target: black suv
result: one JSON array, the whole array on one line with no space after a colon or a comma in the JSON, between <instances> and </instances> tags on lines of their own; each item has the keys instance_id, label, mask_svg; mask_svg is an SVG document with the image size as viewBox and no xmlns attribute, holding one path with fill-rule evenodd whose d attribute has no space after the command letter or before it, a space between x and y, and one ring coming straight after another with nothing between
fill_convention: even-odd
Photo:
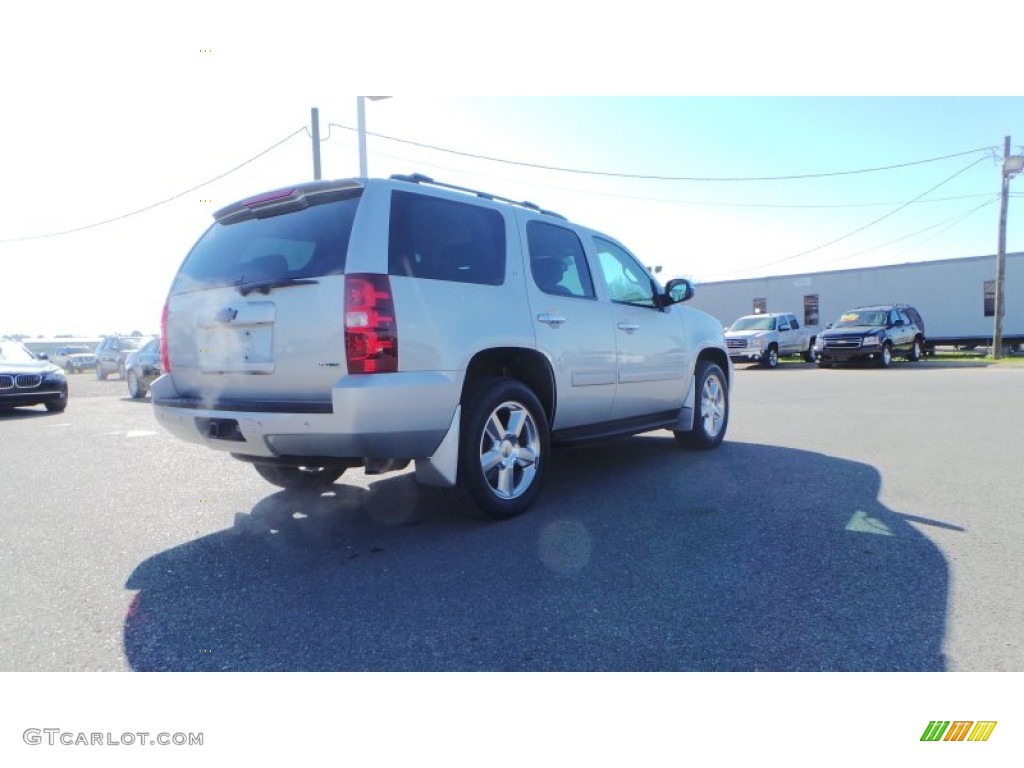
<instances>
[{"instance_id":1,"label":"black suv","mask_svg":"<svg viewBox=\"0 0 1024 768\"><path fill-rule=\"evenodd\" d=\"M916 309L905 304L858 307L843 313L837 322L817 336L815 350L819 367L826 368L834 364L855 361L870 361L884 368L889 366L894 356L901 356L912 362L920 361L925 345L925 333L923 320Z\"/></svg>"}]
</instances>

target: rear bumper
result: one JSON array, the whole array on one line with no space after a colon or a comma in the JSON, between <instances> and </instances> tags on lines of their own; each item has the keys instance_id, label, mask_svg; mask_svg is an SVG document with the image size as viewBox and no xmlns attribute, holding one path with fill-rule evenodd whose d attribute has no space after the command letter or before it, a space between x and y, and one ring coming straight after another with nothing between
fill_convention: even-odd
<instances>
[{"instance_id":1,"label":"rear bumper","mask_svg":"<svg viewBox=\"0 0 1024 768\"><path fill-rule=\"evenodd\" d=\"M461 390L463 373L415 372L344 377L332 390L330 402L254 403L197 400L182 397L175 387L172 376L164 375L155 380L151 386L155 417L162 427L180 439L231 453L257 457L309 457L418 459L432 456L449 430Z\"/></svg>"}]
</instances>

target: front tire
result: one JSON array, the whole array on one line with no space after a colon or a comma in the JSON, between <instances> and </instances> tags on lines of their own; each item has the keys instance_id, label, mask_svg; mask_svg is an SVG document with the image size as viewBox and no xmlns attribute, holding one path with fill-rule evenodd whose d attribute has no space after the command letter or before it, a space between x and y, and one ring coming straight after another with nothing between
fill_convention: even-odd
<instances>
[{"instance_id":1,"label":"front tire","mask_svg":"<svg viewBox=\"0 0 1024 768\"><path fill-rule=\"evenodd\" d=\"M141 383L137 374L134 370L129 370L127 373L127 385L130 396L134 399L140 399L146 396L146 388Z\"/></svg>"},{"instance_id":2,"label":"front tire","mask_svg":"<svg viewBox=\"0 0 1024 768\"><path fill-rule=\"evenodd\" d=\"M724 438L728 424L729 410L729 401L727 380L721 368L716 364L707 360L698 361L695 374L696 397L693 429L688 432L673 432L678 443L686 447L706 450L718 447Z\"/></svg>"},{"instance_id":3,"label":"front tire","mask_svg":"<svg viewBox=\"0 0 1024 768\"><path fill-rule=\"evenodd\" d=\"M57 399L47 400L44 404L47 411L58 413L65 411L68 403L68 395L66 391Z\"/></svg>"},{"instance_id":4,"label":"front tire","mask_svg":"<svg viewBox=\"0 0 1024 768\"><path fill-rule=\"evenodd\" d=\"M886 342L883 346L879 355L878 362L878 366L882 368L889 368L892 362L892 348L889 342Z\"/></svg>"},{"instance_id":5,"label":"front tire","mask_svg":"<svg viewBox=\"0 0 1024 768\"><path fill-rule=\"evenodd\" d=\"M774 369L778 367L779 358L778 355L778 348L773 344L768 348L762 361L764 366L769 369Z\"/></svg>"},{"instance_id":6,"label":"front tire","mask_svg":"<svg viewBox=\"0 0 1024 768\"><path fill-rule=\"evenodd\" d=\"M504 520L525 512L538 496L546 473L550 439L547 415L534 393L522 383L513 379L492 377L479 381L466 396L460 433L460 441L457 494L467 512L487 520Z\"/></svg>"},{"instance_id":7,"label":"front tire","mask_svg":"<svg viewBox=\"0 0 1024 768\"><path fill-rule=\"evenodd\" d=\"M97 363L95 371L96 376L97 380L101 380L101 381L106 379L107 374L101 365Z\"/></svg>"},{"instance_id":8,"label":"front tire","mask_svg":"<svg viewBox=\"0 0 1024 768\"><path fill-rule=\"evenodd\" d=\"M295 490L318 490L326 488L333 484L343 473L347 467L334 465L318 466L291 466L266 463L254 463L255 470L268 482L283 488Z\"/></svg>"}]
</instances>

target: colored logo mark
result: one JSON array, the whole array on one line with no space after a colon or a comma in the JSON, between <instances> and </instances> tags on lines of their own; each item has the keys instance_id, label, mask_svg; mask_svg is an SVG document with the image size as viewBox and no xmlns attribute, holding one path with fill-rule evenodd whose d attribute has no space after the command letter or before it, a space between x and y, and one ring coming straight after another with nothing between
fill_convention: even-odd
<instances>
[{"instance_id":1,"label":"colored logo mark","mask_svg":"<svg viewBox=\"0 0 1024 768\"><path fill-rule=\"evenodd\" d=\"M998 721L930 721L920 740L925 741L987 741Z\"/></svg>"}]
</instances>

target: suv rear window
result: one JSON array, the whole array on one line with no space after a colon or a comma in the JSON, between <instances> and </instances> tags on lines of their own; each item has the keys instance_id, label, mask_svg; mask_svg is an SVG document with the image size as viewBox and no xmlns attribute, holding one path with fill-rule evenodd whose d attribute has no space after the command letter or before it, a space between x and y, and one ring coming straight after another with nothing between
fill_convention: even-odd
<instances>
[{"instance_id":1,"label":"suv rear window","mask_svg":"<svg viewBox=\"0 0 1024 768\"><path fill-rule=\"evenodd\" d=\"M359 198L357 193L352 196L312 205L304 209L265 218L253 218L228 224L215 223L196 244L185 259L171 292L178 293L211 287L269 280L311 278L344 272L349 241Z\"/></svg>"},{"instance_id":2,"label":"suv rear window","mask_svg":"<svg viewBox=\"0 0 1024 768\"><path fill-rule=\"evenodd\" d=\"M492 209L414 193L396 191L392 193L389 233L389 271L390 275L491 285L503 284L505 271L505 237L504 218L499 212Z\"/></svg>"}]
</instances>

